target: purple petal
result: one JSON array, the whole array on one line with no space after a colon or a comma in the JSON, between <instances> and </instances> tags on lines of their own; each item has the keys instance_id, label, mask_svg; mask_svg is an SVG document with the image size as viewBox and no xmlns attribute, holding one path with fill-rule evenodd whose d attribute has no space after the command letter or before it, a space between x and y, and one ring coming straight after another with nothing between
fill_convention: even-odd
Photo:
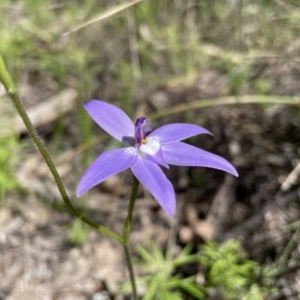
<instances>
[{"instance_id":1,"label":"purple petal","mask_svg":"<svg viewBox=\"0 0 300 300\"><path fill-rule=\"evenodd\" d=\"M175 193L172 185L158 165L148 160L139 157L135 165L131 168L133 172L136 177L148 190L158 202L162 207L168 216L172 217L175 213L176 205Z\"/></svg>"},{"instance_id":2,"label":"purple petal","mask_svg":"<svg viewBox=\"0 0 300 300\"><path fill-rule=\"evenodd\" d=\"M160 165L165 167L168 169L169 169L169 165L166 162L163 156L162 150L161 147L155 155L152 155L146 154L144 158L149 160L157 164L161 164Z\"/></svg>"},{"instance_id":3,"label":"purple petal","mask_svg":"<svg viewBox=\"0 0 300 300\"><path fill-rule=\"evenodd\" d=\"M187 144L179 142L171 144L162 145L163 156L168 164L182 166L193 166L208 167L217 169L222 170L231 174L238 177L238 174L234 167L225 159L217 155L208 152Z\"/></svg>"},{"instance_id":4,"label":"purple petal","mask_svg":"<svg viewBox=\"0 0 300 300\"><path fill-rule=\"evenodd\" d=\"M137 160L137 155L136 150L130 147L125 148L117 149L105 152L98 157L86 171L82 177L77 187L76 193L78 197L96 185L100 183L109 177L113 175L123 171L133 166Z\"/></svg>"},{"instance_id":5,"label":"purple petal","mask_svg":"<svg viewBox=\"0 0 300 300\"><path fill-rule=\"evenodd\" d=\"M134 137L134 124L126 114L122 110L115 106L102 101L96 100L90 100L83 105L86 110L96 123L104 130L115 138L120 141L124 141L130 137Z\"/></svg>"},{"instance_id":6,"label":"purple petal","mask_svg":"<svg viewBox=\"0 0 300 300\"><path fill-rule=\"evenodd\" d=\"M156 137L160 140L158 141L162 144L165 144L177 142L195 135L202 134L211 134L209 131L199 126L191 124L179 123L175 123L173 124L169 124L158 128L152 132L150 133L149 137Z\"/></svg>"}]
</instances>

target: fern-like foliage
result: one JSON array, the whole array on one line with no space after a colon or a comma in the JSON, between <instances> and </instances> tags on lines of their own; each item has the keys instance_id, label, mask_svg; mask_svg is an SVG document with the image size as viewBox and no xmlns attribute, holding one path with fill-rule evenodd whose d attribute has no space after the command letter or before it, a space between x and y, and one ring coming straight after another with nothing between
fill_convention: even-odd
<instances>
[{"instance_id":1,"label":"fern-like foliage","mask_svg":"<svg viewBox=\"0 0 300 300\"><path fill-rule=\"evenodd\" d=\"M206 286L209 288L217 288L219 295L223 299L228 299L259 300L263 299L267 292L267 289L262 287L258 284L258 276L259 265L254 261L245 259L245 258L242 252L240 243L236 240L229 240L227 243L220 245L212 241L210 241L203 245L199 254L199 258L201 265L205 267L207 281Z\"/></svg>"},{"instance_id":2,"label":"fern-like foliage","mask_svg":"<svg viewBox=\"0 0 300 300\"><path fill-rule=\"evenodd\" d=\"M138 290L143 294L142 300L184 300L187 294L190 298L188 299L205 299L205 289L204 289L196 283L196 276L192 276L184 279L180 274L176 274L175 270L179 267L188 264L198 262L198 254L190 254L192 249L190 245L186 246L176 257L173 258L170 251L164 252L152 243L148 250L141 247L137 247L137 252L140 257L138 263L144 275L139 277L137 281ZM120 287L122 291L128 290L129 285L126 284Z\"/></svg>"}]
</instances>

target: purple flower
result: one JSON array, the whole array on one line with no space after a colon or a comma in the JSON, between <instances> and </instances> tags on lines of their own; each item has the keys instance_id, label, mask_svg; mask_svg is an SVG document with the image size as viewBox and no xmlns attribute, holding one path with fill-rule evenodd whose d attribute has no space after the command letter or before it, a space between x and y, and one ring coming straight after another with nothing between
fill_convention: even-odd
<instances>
[{"instance_id":1,"label":"purple flower","mask_svg":"<svg viewBox=\"0 0 300 300\"><path fill-rule=\"evenodd\" d=\"M136 177L149 191L162 207L168 216L172 217L175 213L176 206L175 193L172 185L158 165L169 168L168 164L180 166L193 166L208 167L222 170L237 176L238 174L234 167L227 161L221 157L179 141L200 134L210 134L210 132L200 126L189 124L177 123L165 125L157 129L153 130L146 118L142 117L137 119L135 125L123 111L115 106L99 100L90 100L84 104L84 108L98 125L108 133L118 140L127 144L127 147L108 151L100 155L85 172L80 181L77 188L77 196L80 196L93 187L113 175L130 168Z\"/></svg>"}]
</instances>

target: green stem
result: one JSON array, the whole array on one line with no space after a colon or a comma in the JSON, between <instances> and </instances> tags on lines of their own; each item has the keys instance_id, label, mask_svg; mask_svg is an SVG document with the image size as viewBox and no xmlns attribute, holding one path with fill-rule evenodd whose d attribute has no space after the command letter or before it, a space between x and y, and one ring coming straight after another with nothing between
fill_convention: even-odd
<instances>
[{"instance_id":1,"label":"green stem","mask_svg":"<svg viewBox=\"0 0 300 300\"><path fill-rule=\"evenodd\" d=\"M21 100L17 93L17 91L7 71L1 55L0 56L0 80L4 86L13 102L19 114L23 120L28 131L30 135L44 159L48 166L54 178L60 193L66 205L72 214L87 224L99 231L114 239L123 245L123 240L120 236L106 228L94 222L80 213L72 204L67 194L61 179L53 162L46 148L39 137L28 116Z\"/></svg>"},{"instance_id":2,"label":"green stem","mask_svg":"<svg viewBox=\"0 0 300 300\"><path fill-rule=\"evenodd\" d=\"M208 107L223 105L252 104L250 103L257 104L277 104L296 105L300 105L300 99L296 97L279 96L257 95L245 95L241 96L229 96L207 99L203 99L192 102L186 103L181 104L164 109L160 110L149 115L147 119L153 120L156 119L177 113L188 111L201 108Z\"/></svg>"},{"instance_id":3,"label":"green stem","mask_svg":"<svg viewBox=\"0 0 300 300\"><path fill-rule=\"evenodd\" d=\"M123 236L123 247L125 255L126 260L131 282L133 294L133 300L137 300L137 293L135 279L134 271L133 267L132 260L129 243L131 229L132 221L132 216L135 202L137 194L139 183L139 181L135 178L137 177L133 177L133 182L131 195L126 219L124 223Z\"/></svg>"},{"instance_id":4,"label":"green stem","mask_svg":"<svg viewBox=\"0 0 300 300\"><path fill-rule=\"evenodd\" d=\"M282 266L283 266L287 267L289 260L290 256L295 248L296 248L298 244L298 240L300 232L300 228L299 226L287 244L284 250L283 251L282 255L279 260L279 264Z\"/></svg>"}]
</instances>

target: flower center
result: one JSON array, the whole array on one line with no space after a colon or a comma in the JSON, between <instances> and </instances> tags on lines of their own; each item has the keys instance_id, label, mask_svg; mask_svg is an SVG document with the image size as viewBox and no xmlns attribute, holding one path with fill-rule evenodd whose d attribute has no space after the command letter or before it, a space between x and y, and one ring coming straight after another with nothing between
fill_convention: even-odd
<instances>
[{"instance_id":1,"label":"flower center","mask_svg":"<svg viewBox=\"0 0 300 300\"><path fill-rule=\"evenodd\" d=\"M147 154L153 156L159 151L160 147L160 145L158 141L151 139L147 141L145 142L147 143L142 143L139 147L140 152L144 153L142 154Z\"/></svg>"},{"instance_id":2,"label":"flower center","mask_svg":"<svg viewBox=\"0 0 300 300\"><path fill-rule=\"evenodd\" d=\"M147 139L146 137L152 132L152 128L150 124L145 117L141 117L137 119L135 125L135 140L136 146L140 146L141 144L145 144L147 143Z\"/></svg>"},{"instance_id":3,"label":"flower center","mask_svg":"<svg viewBox=\"0 0 300 300\"><path fill-rule=\"evenodd\" d=\"M143 156L147 154L153 156L159 151L160 147L160 146L159 142L153 139L148 139L147 136L152 132L152 128L150 124L145 117L141 117L136 120L135 127L135 145L138 149L141 155L143 155Z\"/></svg>"}]
</instances>

